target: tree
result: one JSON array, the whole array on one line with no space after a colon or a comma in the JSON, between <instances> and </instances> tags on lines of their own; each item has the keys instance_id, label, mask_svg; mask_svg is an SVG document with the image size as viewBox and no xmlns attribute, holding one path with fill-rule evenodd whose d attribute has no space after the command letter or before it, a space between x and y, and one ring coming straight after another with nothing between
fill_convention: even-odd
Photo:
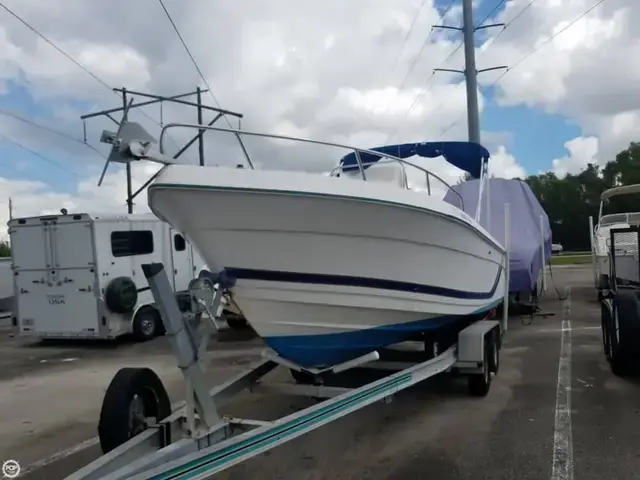
<instances>
[{"instance_id":1,"label":"tree","mask_svg":"<svg viewBox=\"0 0 640 480\"><path fill-rule=\"evenodd\" d=\"M11 249L9 243L5 241L0 241L0 258L5 257L10 257L11 255Z\"/></svg>"},{"instance_id":2,"label":"tree","mask_svg":"<svg viewBox=\"0 0 640 480\"><path fill-rule=\"evenodd\" d=\"M640 183L640 143L632 142L628 148L617 154L615 159L607 163L603 169L591 163L582 171L575 175L569 174L561 179L551 172L527 177L525 181L531 188L549 217L554 243L561 243L566 250L588 250L590 246L588 226L588 216L597 218L601 194L604 190L616 186ZM613 198L609 206L611 212L640 211L640 197L633 195Z\"/></svg>"}]
</instances>

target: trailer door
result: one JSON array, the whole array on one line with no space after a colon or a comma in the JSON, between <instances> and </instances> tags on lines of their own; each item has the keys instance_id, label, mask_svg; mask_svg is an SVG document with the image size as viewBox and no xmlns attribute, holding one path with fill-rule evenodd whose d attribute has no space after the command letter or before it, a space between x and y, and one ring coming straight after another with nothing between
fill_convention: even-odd
<instances>
[{"instance_id":1,"label":"trailer door","mask_svg":"<svg viewBox=\"0 0 640 480\"><path fill-rule=\"evenodd\" d=\"M47 336L91 336L100 334L98 306L98 296L96 290L95 258L93 238L93 223L87 219L72 221L65 219L61 222L55 217L42 221L42 226L26 227L22 229L18 240L12 240L18 247L19 262L15 262L18 299L18 313L22 331Z\"/></svg>"}]
</instances>

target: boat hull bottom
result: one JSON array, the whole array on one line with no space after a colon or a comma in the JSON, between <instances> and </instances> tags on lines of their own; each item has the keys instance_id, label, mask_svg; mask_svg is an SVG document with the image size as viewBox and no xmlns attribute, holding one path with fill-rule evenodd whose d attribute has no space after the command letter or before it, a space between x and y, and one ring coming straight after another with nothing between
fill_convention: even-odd
<instances>
[{"instance_id":1,"label":"boat hull bottom","mask_svg":"<svg viewBox=\"0 0 640 480\"><path fill-rule=\"evenodd\" d=\"M384 325L361 330L352 330L341 332L317 334L262 336L265 343L281 357L304 368L325 368L339 364L398 343L413 340L435 341L453 344L458 333L468 325L482 318L492 309L502 303L502 299L468 315L447 315L431 316L425 315L426 319L395 324Z\"/></svg>"}]
</instances>

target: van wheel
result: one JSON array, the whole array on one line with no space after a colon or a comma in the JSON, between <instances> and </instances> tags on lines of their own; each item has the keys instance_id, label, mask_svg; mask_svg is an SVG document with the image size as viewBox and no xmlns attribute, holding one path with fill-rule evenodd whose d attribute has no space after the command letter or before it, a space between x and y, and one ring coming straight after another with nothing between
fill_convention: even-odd
<instances>
[{"instance_id":1,"label":"van wheel","mask_svg":"<svg viewBox=\"0 0 640 480\"><path fill-rule=\"evenodd\" d=\"M133 335L136 341L143 342L153 339L161 330L161 320L159 312L155 308L149 307L142 307L136 314L133 321Z\"/></svg>"}]
</instances>

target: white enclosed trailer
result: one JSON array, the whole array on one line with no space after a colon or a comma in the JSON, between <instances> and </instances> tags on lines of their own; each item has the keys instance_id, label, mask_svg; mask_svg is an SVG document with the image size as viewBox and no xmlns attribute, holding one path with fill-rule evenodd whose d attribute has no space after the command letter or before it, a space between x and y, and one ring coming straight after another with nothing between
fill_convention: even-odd
<instances>
[{"instance_id":1,"label":"white enclosed trailer","mask_svg":"<svg viewBox=\"0 0 640 480\"><path fill-rule=\"evenodd\" d=\"M15 321L21 334L45 338L78 338L111 339L130 332L139 340L146 340L163 333L163 324L141 267L144 263L161 262L169 267L171 285L175 293L186 292L191 280L206 268L199 254L181 234L151 214L113 215L92 215L85 213L13 218L8 224L12 247L15 302Z\"/></svg>"},{"instance_id":2,"label":"white enclosed trailer","mask_svg":"<svg viewBox=\"0 0 640 480\"><path fill-rule=\"evenodd\" d=\"M7 257L3 258L0 258L0 319L11 315L12 307L12 298L14 293L13 288L12 261L11 257Z\"/></svg>"}]
</instances>

